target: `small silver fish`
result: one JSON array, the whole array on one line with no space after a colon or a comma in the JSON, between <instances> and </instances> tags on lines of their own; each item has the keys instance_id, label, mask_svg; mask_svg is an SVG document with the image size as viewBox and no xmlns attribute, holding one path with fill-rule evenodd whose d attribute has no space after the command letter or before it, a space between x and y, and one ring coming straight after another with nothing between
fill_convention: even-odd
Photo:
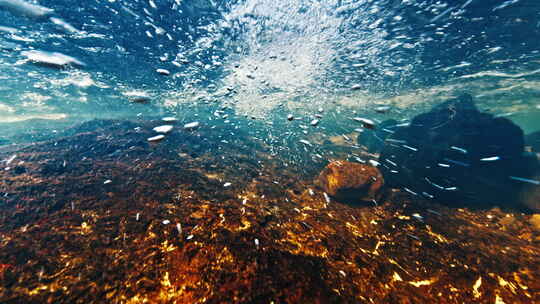
<instances>
[{"instance_id":1,"label":"small silver fish","mask_svg":"<svg viewBox=\"0 0 540 304\"><path fill-rule=\"evenodd\" d=\"M524 178L512 176L509 176L510 179L523 182L529 183L537 185L540 185L540 181L536 180L535 180Z\"/></svg>"},{"instance_id":2,"label":"small silver fish","mask_svg":"<svg viewBox=\"0 0 540 304\"><path fill-rule=\"evenodd\" d=\"M417 193L405 187L404 186L404 190L409 193L416 196L417 194Z\"/></svg>"},{"instance_id":3,"label":"small silver fish","mask_svg":"<svg viewBox=\"0 0 540 304\"><path fill-rule=\"evenodd\" d=\"M498 156L494 156L492 157L488 157L480 159L480 161L488 162L500 160L500 157Z\"/></svg>"},{"instance_id":4,"label":"small silver fish","mask_svg":"<svg viewBox=\"0 0 540 304\"><path fill-rule=\"evenodd\" d=\"M466 154L469 152L465 149L454 146L449 147L453 150L460 152L464 154Z\"/></svg>"}]
</instances>

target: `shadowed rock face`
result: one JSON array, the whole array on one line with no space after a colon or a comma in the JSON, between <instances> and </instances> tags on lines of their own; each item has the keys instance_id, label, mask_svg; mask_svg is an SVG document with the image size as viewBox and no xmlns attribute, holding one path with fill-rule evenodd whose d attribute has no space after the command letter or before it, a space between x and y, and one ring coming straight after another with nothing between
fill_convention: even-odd
<instances>
[{"instance_id":1,"label":"shadowed rock face","mask_svg":"<svg viewBox=\"0 0 540 304\"><path fill-rule=\"evenodd\" d=\"M379 198L384 181L382 176L378 169L374 167L362 164L343 161L335 161L328 164L326 168L321 172L317 180L317 184L327 193L332 197L339 201L352 203L365 202L370 202Z\"/></svg>"},{"instance_id":2,"label":"shadowed rock face","mask_svg":"<svg viewBox=\"0 0 540 304\"><path fill-rule=\"evenodd\" d=\"M540 153L540 131L538 131L527 135L525 139L526 140L526 144L531 147L533 153Z\"/></svg>"},{"instance_id":3,"label":"shadowed rock face","mask_svg":"<svg viewBox=\"0 0 540 304\"><path fill-rule=\"evenodd\" d=\"M381 170L388 184L394 187L405 187L419 194L425 192L427 197L431 195L451 205L464 205L474 207L499 206L516 207L519 193L522 183L512 180L509 176L527 177L531 175L531 166L536 160L524 156L524 132L516 125L506 118L497 118L492 115L478 111L470 95L464 95L435 107L429 112L416 116L408 127L398 128L390 138L398 141L388 141L379 157L382 164Z\"/></svg>"}]
</instances>

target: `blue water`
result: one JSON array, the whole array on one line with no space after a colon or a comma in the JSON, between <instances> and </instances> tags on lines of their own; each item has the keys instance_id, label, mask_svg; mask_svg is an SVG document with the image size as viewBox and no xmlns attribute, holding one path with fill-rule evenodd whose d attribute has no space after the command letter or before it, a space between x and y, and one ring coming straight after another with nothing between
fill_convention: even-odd
<instances>
[{"instance_id":1,"label":"blue water","mask_svg":"<svg viewBox=\"0 0 540 304\"><path fill-rule=\"evenodd\" d=\"M168 116L175 116L183 123L198 121L207 127L216 127L216 121L235 125L266 141L275 150L293 154L309 149L298 140L310 141L314 158L331 158L316 147L327 139L337 141L336 136L356 137L355 129L360 126L350 119L359 116L380 122L390 118L405 122L441 102L464 93L471 94L480 110L505 117L517 123L527 135L540 130L540 20L540 4L535 1L357 1L272 1L268 0L220 1L205 0L191 1L85 1L74 5L72 1L40 1L0 0L0 121L5 131L0 136L2 144L43 140L74 124L97 118L153 119ZM384 113L375 110L382 106L390 109ZM291 123L286 119L288 114L297 118ZM310 126L314 119L320 120L316 126Z\"/></svg>"},{"instance_id":2,"label":"blue water","mask_svg":"<svg viewBox=\"0 0 540 304\"><path fill-rule=\"evenodd\" d=\"M41 18L28 17L5 4L0 12L2 84L0 94L3 116L20 116L35 114L63 114L72 117L112 116L144 111L126 102L125 92L141 90L151 95L155 106L169 108L180 103L193 105L201 100L236 103L237 111L265 115L281 102L291 102L290 108L306 108L306 104L328 107L345 96L353 99L345 106L371 106L375 101L388 102L397 96L407 96L407 106L397 107L403 110L433 102L440 95L450 95L459 90L468 90L480 96L479 103L501 112L535 110L537 93L535 84L539 67L539 4L534 1L462 1L458 3L439 1L254 1L88 1L75 5L70 1L40 1L39 5L54 10ZM52 70L24 62L28 50L57 52L73 57L86 65L78 69ZM233 87L238 93L222 96L224 87ZM168 78L155 72L159 68L170 70L171 74ZM361 88L357 93L349 90L356 84Z\"/></svg>"}]
</instances>

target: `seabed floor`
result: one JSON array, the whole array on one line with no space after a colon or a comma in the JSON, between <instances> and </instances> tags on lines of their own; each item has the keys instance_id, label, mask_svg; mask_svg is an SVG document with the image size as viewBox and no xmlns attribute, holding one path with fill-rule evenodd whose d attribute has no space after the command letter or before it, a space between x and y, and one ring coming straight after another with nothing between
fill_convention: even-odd
<instances>
[{"instance_id":1,"label":"seabed floor","mask_svg":"<svg viewBox=\"0 0 540 304\"><path fill-rule=\"evenodd\" d=\"M16 155L8 170L0 170L0 303L540 303L540 232L530 221L531 215L497 209L485 210L456 209L416 199L401 191L390 191L385 201L375 206L351 205L327 200L313 181L321 167L305 168L286 166L257 139L237 136L221 144L223 130L175 130L159 143L148 143L147 138L152 136L151 127L124 121L103 121L87 130L83 128L66 137L24 146L8 146L0 150L0 160Z\"/></svg>"}]
</instances>

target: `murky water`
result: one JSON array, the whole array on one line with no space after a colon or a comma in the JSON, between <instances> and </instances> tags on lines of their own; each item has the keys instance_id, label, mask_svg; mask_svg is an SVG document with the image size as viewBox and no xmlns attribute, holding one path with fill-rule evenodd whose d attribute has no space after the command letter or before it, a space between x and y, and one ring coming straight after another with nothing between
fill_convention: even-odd
<instances>
[{"instance_id":1,"label":"murky water","mask_svg":"<svg viewBox=\"0 0 540 304\"><path fill-rule=\"evenodd\" d=\"M428 303L442 296L447 302L530 303L540 300L540 219L540 39L540 2L529 0L392 1L348 0L315 1L219 0L94 0L75 3L65 0L0 0L0 248L1 302L137 303L141 302L332 303ZM283 282L273 278L283 273Z\"/></svg>"}]
</instances>

